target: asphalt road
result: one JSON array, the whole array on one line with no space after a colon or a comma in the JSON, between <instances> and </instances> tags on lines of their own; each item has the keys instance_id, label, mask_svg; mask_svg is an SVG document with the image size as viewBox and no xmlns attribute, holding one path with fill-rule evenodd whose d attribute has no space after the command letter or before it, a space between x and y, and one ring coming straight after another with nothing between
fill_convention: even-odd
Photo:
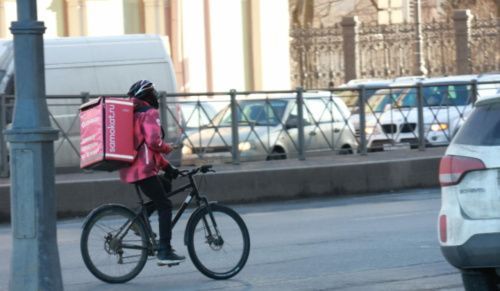
<instances>
[{"instance_id":1,"label":"asphalt road","mask_svg":"<svg viewBox=\"0 0 500 291\"><path fill-rule=\"evenodd\" d=\"M58 240L65 290L285 290L462 290L459 272L446 263L441 255L437 241L436 220L440 204L438 188L394 193L384 193L377 195L289 201L233 206L241 213L249 228L252 244L249 260L243 271L234 278L226 281L216 281L205 277L197 271L189 260L177 267L157 267L154 261L150 261L138 277L126 284L112 285L101 282L93 277L85 268L79 252L79 241L82 219L65 220L58 223ZM7 225L0 225L0 290L7 290L10 267L11 231ZM181 243L187 215L174 231L174 247L181 253L187 255L187 251Z\"/></svg>"}]
</instances>

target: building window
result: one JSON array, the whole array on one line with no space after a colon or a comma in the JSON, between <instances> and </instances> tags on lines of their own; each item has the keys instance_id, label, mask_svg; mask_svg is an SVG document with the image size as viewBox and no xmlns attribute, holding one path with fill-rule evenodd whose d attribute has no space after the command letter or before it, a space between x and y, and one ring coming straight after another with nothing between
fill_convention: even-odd
<instances>
[{"instance_id":1,"label":"building window","mask_svg":"<svg viewBox=\"0 0 500 291\"><path fill-rule=\"evenodd\" d=\"M378 24L392 24L401 23L404 21L403 12L403 0L378 0L378 9L379 7L378 16Z\"/></svg>"}]
</instances>

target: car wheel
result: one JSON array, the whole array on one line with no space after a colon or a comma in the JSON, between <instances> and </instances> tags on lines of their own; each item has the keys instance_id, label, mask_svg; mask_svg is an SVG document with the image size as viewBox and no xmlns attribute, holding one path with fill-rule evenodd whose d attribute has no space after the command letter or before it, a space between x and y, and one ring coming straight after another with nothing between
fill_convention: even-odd
<instances>
[{"instance_id":1,"label":"car wheel","mask_svg":"<svg viewBox=\"0 0 500 291\"><path fill-rule=\"evenodd\" d=\"M283 149L279 148L275 148L267 158L267 160L282 160L286 159L286 154Z\"/></svg>"},{"instance_id":2,"label":"car wheel","mask_svg":"<svg viewBox=\"0 0 500 291\"><path fill-rule=\"evenodd\" d=\"M472 270L462 270L462 278L465 291L482 291L497 290L496 282L497 280L497 276L494 270L488 269L476 269Z\"/></svg>"},{"instance_id":3,"label":"car wheel","mask_svg":"<svg viewBox=\"0 0 500 291\"><path fill-rule=\"evenodd\" d=\"M350 146L346 145L344 146L339 150L338 154L343 155L352 154L353 152Z\"/></svg>"}]
</instances>

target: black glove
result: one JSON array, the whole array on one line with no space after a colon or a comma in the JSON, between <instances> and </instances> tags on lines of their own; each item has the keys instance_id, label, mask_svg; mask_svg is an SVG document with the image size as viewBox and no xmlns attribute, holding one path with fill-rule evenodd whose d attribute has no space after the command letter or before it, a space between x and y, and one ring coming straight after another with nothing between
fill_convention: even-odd
<instances>
[{"instance_id":1,"label":"black glove","mask_svg":"<svg viewBox=\"0 0 500 291\"><path fill-rule=\"evenodd\" d=\"M179 170L170 163L163 169L165 173L164 172L164 177L169 180L171 180L176 179L179 175Z\"/></svg>"}]
</instances>

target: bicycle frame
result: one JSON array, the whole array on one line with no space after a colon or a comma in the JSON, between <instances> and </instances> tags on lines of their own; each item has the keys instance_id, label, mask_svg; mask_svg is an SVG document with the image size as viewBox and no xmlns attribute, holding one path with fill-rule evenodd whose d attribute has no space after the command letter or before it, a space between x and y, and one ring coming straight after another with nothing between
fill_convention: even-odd
<instances>
[{"instance_id":1,"label":"bicycle frame","mask_svg":"<svg viewBox=\"0 0 500 291\"><path fill-rule=\"evenodd\" d=\"M172 221L172 229L173 229L184 212L189 206L193 199L195 199L198 207L199 207L203 204L209 207L209 202L207 197L200 195L196 182L193 177L195 175L193 174L186 175L190 182L181 186L166 194L166 199L174 196L191 188L191 190L184 201L176 212L175 216ZM148 217L146 208L146 204L143 199L141 193L142 192L136 184L135 186L136 192L139 198L141 206L141 210L130 224L124 229L128 230L124 232L123 236L126 234L135 220L142 216L145 224L148 237L149 237L154 249L157 249L157 244L154 238L154 232L151 227ZM218 235L217 225L211 211L209 211L209 215L216 232ZM209 236L212 236L212 232L210 227L206 227ZM208 226L208 223L204 217L203 220L205 226Z\"/></svg>"}]
</instances>

